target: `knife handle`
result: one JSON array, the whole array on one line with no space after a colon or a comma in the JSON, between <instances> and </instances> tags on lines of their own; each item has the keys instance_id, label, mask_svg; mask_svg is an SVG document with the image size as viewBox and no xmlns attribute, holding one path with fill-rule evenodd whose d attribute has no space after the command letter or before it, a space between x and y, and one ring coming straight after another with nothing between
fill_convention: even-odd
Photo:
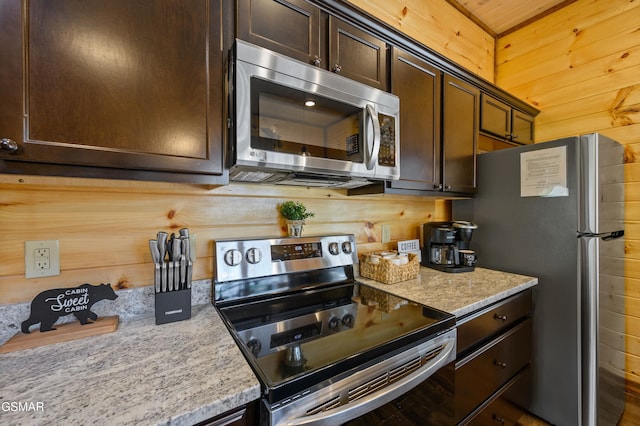
<instances>
[{"instance_id":1,"label":"knife handle","mask_svg":"<svg viewBox=\"0 0 640 426\"><path fill-rule=\"evenodd\" d=\"M168 274L167 272L168 281L167 288L168 286L168 291L174 291L174 273L173 262L169 261L170 262L166 262L166 263L168 267Z\"/></svg>"},{"instance_id":2,"label":"knife handle","mask_svg":"<svg viewBox=\"0 0 640 426\"><path fill-rule=\"evenodd\" d=\"M154 284L155 292L158 293L161 291L160 270L160 253L157 240L149 240L149 246L151 255L155 270L154 271Z\"/></svg>"},{"instance_id":3,"label":"knife handle","mask_svg":"<svg viewBox=\"0 0 640 426\"><path fill-rule=\"evenodd\" d=\"M161 288L161 292L166 292L167 290L167 266L166 262L161 262L160 266L161 266L160 276Z\"/></svg>"},{"instance_id":4,"label":"knife handle","mask_svg":"<svg viewBox=\"0 0 640 426\"><path fill-rule=\"evenodd\" d=\"M161 292L161 266L158 262L153 265L155 266L154 275L154 284L156 294Z\"/></svg>"},{"instance_id":5,"label":"knife handle","mask_svg":"<svg viewBox=\"0 0 640 426\"><path fill-rule=\"evenodd\" d=\"M158 247L160 255L160 261L164 261L167 246L166 245L168 237L168 234L165 232L158 232L157 235L157 239Z\"/></svg>"},{"instance_id":6,"label":"knife handle","mask_svg":"<svg viewBox=\"0 0 640 426\"><path fill-rule=\"evenodd\" d=\"M192 276L193 262L190 260L188 260L187 266L186 281L186 285L187 289L191 289L192 280Z\"/></svg>"},{"instance_id":7,"label":"knife handle","mask_svg":"<svg viewBox=\"0 0 640 426\"><path fill-rule=\"evenodd\" d=\"M174 273L174 290L179 291L177 290L182 290L181 284L180 271L180 265L178 261L175 261L171 263L173 263Z\"/></svg>"}]
</instances>

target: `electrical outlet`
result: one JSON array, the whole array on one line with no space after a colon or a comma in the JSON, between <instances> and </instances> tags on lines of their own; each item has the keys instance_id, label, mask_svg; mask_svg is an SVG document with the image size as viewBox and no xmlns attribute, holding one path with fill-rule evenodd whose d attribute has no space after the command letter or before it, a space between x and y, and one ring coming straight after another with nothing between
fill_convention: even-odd
<instances>
[{"instance_id":1,"label":"electrical outlet","mask_svg":"<svg viewBox=\"0 0 640 426\"><path fill-rule=\"evenodd\" d=\"M385 243L386 243L390 242L391 238L390 230L390 226L389 224L385 224L381 226L382 232L382 238L381 236L382 241L380 242Z\"/></svg>"},{"instance_id":2,"label":"electrical outlet","mask_svg":"<svg viewBox=\"0 0 640 426\"><path fill-rule=\"evenodd\" d=\"M35 249L34 254L34 269L38 271L47 270L50 268L50 255L51 249L44 247L46 248L39 248Z\"/></svg>"},{"instance_id":3,"label":"electrical outlet","mask_svg":"<svg viewBox=\"0 0 640 426\"><path fill-rule=\"evenodd\" d=\"M36 278L60 275L60 265L59 244L59 240L42 240L38 241L25 241L25 275L27 279L32 278Z\"/></svg>"}]
</instances>

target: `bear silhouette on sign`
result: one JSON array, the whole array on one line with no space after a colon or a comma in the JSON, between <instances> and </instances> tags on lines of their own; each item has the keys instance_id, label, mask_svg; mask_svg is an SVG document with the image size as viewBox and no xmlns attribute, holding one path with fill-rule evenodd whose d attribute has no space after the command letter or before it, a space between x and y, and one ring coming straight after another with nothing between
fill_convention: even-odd
<instances>
[{"instance_id":1,"label":"bear silhouette on sign","mask_svg":"<svg viewBox=\"0 0 640 426\"><path fill-rule=\"evenodd\" d=\"M103 299L114 300L118 297L115 293L110 284L101 284L97 286L86 283L78 287L72 288L51 289L41 292L35 297L31 303L31 310L30 317L21 324L22 333L30 333L29 329L32 325L40 323L40 332L55 330L53 326L57 320L61 317L72 314L84 325L96 320L99 316L90 310L93 304Z\"/></svg>"}]
</instances>

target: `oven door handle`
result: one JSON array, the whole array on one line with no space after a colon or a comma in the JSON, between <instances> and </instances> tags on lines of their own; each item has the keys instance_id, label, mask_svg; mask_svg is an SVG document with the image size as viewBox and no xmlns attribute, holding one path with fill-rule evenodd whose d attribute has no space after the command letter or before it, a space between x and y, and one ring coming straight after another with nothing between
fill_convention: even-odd
<instances>
[{"instance_id":1,"label":"oven door handle","mask_svg":"<svg viewBox=\"0 0 640 426\"><path fill-rule=\"evenodd\" d=\"M442 351L434 358L413 373L390 385L376 392L354 402L346 404L334 409L309 416L286 421L282 424L289 426L312 425L332 425L341 424L382 406L407 392L428 378L445 365L452 361L455 357L455 334L453 338L446 342Z\"/></svg>"}]
</instances>

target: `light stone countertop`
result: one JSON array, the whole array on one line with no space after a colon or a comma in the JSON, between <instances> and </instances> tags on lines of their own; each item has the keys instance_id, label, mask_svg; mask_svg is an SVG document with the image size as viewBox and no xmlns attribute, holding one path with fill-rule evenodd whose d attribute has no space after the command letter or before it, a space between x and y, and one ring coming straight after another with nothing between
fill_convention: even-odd
<instances>
[{"instance_id":1,"label":"light stone countertop","mask_svg":"<svg viewBox=\"0 0 640 426\"><path fill-rule=\"evenodd\" d=\"M359 276L358 281L418 303L424 304L460 317L538 284L538 278L479 268L475 268L474 272L448 273L420 266L419 276L415 279L405 281L392 284L386 284Z\"/></svg>"},{"instance_id":2,"label":"light stone countertop","mask_svg":"<svg viewBox=\"0 0 640 426\"><path fill-rule=\"evenodd\" d=\"M260 397L259 383L215 309L209 302L210 281L194 284L192 319L157 326L152 312L152 294L149 289L120 291L115 305L105 306L102 315L121 313L121 323L117 332L0 355L0 402L42 403L43 410L28 412L0 409L0 424L25 425L43 424L52 425L190 425L239 407ZM357 280L397 295L453 314L459 317L538 284L536 278L477 268L474 272L453 274L421 267L419 278L389 285L361 277ZM4 307L2 319L10 335L18 329L19 321L28 315L28 304Z\"/></svg>"},{"instance_id":3,"label":"light stone countertop","mask_svg":"<svg viewBox=\"0 0 640 426\"><path fill-rule=\"evenodd\" d=\"M192 319L156 326L153 314L123 323L115 332L62 343L8 353L0 355L0 403L28 402L44 409L30 412L8 410L6 403L0 411L0 425L191 425L213 417L257 399L260 395L259 383L215 309L210 303L192 307Z\"/></svg>"}]
</instances>

